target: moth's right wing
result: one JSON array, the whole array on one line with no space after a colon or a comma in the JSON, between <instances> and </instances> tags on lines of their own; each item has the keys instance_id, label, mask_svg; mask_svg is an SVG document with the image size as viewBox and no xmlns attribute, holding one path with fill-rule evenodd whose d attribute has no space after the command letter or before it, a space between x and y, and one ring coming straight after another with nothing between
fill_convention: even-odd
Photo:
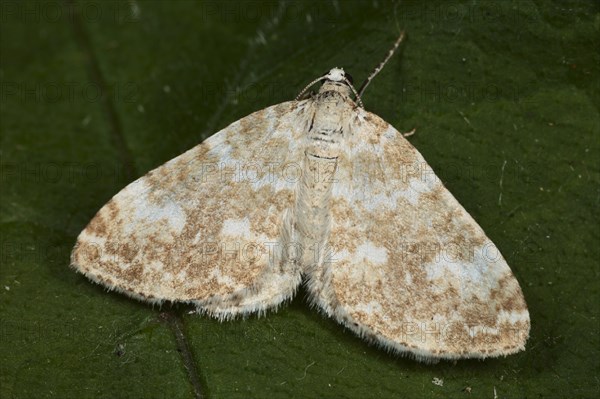
<instances>
[{"instance_id":1,"label":"moth's right wing","mask_svg":"<svg viewBox=\"0 0 600 399\"><path fill-rule=\"evenodd\" d=\"M72 254L72 266L94 281L138 299L152 302L179 301L195 303L200 310L221 318L258 311L274 306L292 295L301 279L300 272L293 262L288 262L281 248L289 238L291 230L290 210L293 205L296 182L293 173L302 158L301 138L311 111L311 100L279 104L254 113L232 124L195 147L136 180L117 194L101 209L79 236Z\"/></svg>"},{"instance_id":2,"label":"moth's right wing","mask_svg":"<svg viewBox=\"0 0 600 399\"><path fill-rule=\"evenodd\" d=\"M315 302L330 315L360 335L395 352L407 353L421 360L494 357L523 350L529 331L529 314L519 285L503 257L481 228L443 185L416 149L395 129L376 115L361 110L352 124L353 136L345 154L340 158L331 200L331 230L328 255L322 266L309 277L309 289Z\"/></svg>"}]
</instances>

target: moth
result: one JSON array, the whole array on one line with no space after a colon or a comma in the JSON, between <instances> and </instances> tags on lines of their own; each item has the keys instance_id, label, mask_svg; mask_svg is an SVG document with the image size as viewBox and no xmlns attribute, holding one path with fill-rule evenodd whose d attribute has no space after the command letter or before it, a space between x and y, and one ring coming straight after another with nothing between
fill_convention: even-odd
<instances>
[{"instance_id":1,"label":"moth","mask_svg":"<svg viewBox=\"0 0 600 399\"><path fill-rule=\"evenodd\" d=\"M359 336L390 351L423 360L498 357L523 350L529 333L530 317L520 286L496 246L440 181L418 151L394 127L363 107L360 95L402 42L403 33L386 56L357 92L348 74L337 67L310 83L295 100L267 107L235 122L184 153L129 184L102 207L79 236L72 253L72 267L95 282L139 300L159 304L168 301L194 304L199 312L224 320L274 309L293 296L299 285L304 283L312 304ZM316 94L303 96L317 82L323 83Z\"/></svg>"}]
</instances>

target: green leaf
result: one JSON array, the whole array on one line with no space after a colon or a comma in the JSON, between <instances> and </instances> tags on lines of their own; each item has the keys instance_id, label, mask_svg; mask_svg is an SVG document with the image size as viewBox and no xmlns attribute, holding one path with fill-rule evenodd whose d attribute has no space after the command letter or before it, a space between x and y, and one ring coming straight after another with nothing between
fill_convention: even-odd
<instances>
[{"instance_id":1,"label":"green leaf","mask_svg":"<svg viewBox=\"0 0 600 399\"><path fill-rule=\"evenodd\" d=\"M222 323L186 313L187 307L175 307L207 398L380 397L466 398L471 397L508 398L593 397L598 396L599 208L600 171L599 10L597 3L576 1L546 2L523 1L387 2L372 1L212 2L130 0L119 2L72 2L4 1L0 6L1 151L0 254L0 398L190 398L194 390L175 336L158 309L96 286L68 268L70 251L78 233L105 202L135 178L183 152L230 123L254 111L295 97L305 84L334 66L344 67L360 83L385 54L402 28L409 34L401 55L396 55L371 84L363 99L367 108L403 131L418 130L410 139L449 188L502 251L522 285L533 323L526 352L500 359L422 364L372 347L309 307L302 289L293 302L264 317ZM443 387L431 383L434 378L443 379Z\"/></svg>"}]
</instances>

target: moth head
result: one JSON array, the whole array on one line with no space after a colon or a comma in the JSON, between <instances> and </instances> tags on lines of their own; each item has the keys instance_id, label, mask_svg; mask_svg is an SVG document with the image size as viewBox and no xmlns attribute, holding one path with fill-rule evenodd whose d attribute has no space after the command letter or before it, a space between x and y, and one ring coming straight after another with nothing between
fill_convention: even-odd
<instances>
[{"instance_id":1,"label":"moth head","mask_svg":"<svg viewBox=\"0 0 600 399\"><path fill-rule=\"evenodd\" d=\"M352 84L353 80L350 74L346 73L342 68L332 68L329 72L325 73L322 77L322 84L320 92L331 91L336 91L341 93L347 96L351 96L352 92Z\"/></svg>"},{"instance_id":2,"label":"moth head","mask_svg":"<svg viewBox=\"0 0 600 399\"><path fill-rule=\"evenodd\" d=\"M339 68L335 67L337 68L332 68L329 72L324 74L324 79L325 81L340 82L348 85L348 81L351 85L353 83L353 79L351 75L345 72L343 68Z\"/></svg>"}]
</instances>

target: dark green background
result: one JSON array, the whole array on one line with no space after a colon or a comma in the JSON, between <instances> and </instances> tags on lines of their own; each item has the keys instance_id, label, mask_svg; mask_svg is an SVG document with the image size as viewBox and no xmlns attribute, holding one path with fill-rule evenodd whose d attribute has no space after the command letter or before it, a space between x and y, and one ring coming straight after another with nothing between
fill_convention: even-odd
<instances>
[{"instance_id":1,"label":"dark green background","mask_svg":"<svg viewBox=\"0 0 600 399\"><path fill-rule=\"evenodd\" d=\"M347 398L494 398L494 388L499 398L590 398L599 394L599 325L598 314L600 167L599 65L600 9L595 1L446 1L425 3L372 1L233 2L137 1L1 2L1 141L0 398L191 398L193 390L170 327L159 319L160 310L105 290L68 269L69 254L77 234L104 203L129 182L248 113L293 98L306 83L335 66L345 67L359 83L380 60L403 27L409 36L401 52L371 84L364 98L365 106L402 131L418 128L411 140L449 188L503 252L521 284L530 310L533 330L525 352L505 358L429 365L390 355L367 344L305 304L303 291L288 305L264 317L220 323L177 308L208 398L326 397ZM444 379L443 387L432 384L433 377Z\"/></svg>"}]
</instances>

